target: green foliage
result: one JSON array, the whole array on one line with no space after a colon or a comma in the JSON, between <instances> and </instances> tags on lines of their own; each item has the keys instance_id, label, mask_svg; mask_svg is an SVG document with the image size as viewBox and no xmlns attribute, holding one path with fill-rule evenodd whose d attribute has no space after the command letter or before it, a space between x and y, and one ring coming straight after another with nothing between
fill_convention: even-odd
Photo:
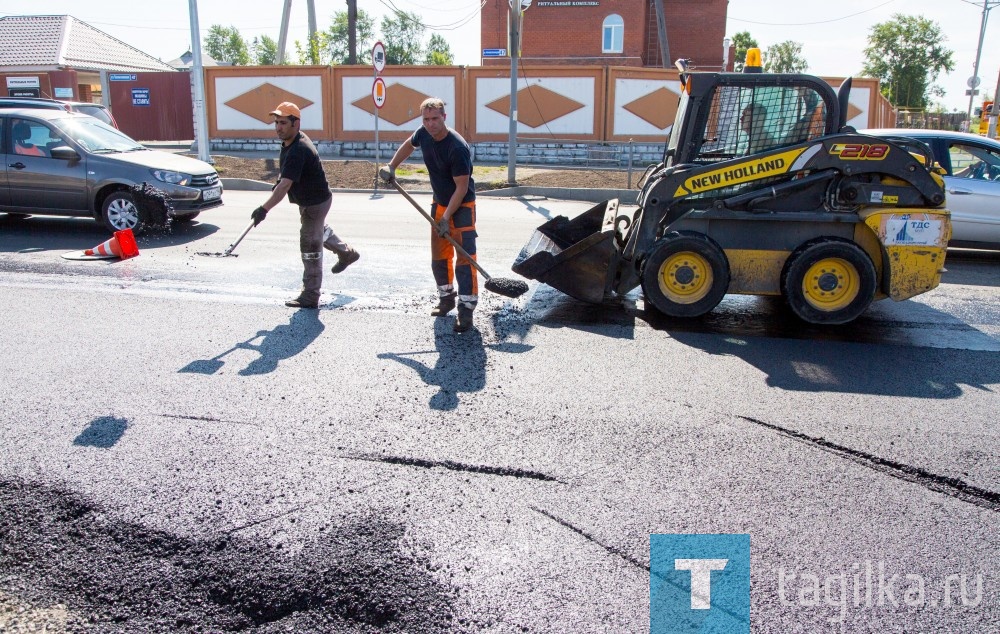
<instances>
[{"instance_id":1,"label":"green foliage","mask_svg":"<svg viewBox=\"0 0 1000 634\"><path fill-rule=\"evenodd\" d=\"M748 31L742 31L735 34L732 39L732 43L735 49L734 56L734 70L740 73L743 69L747 50L751 48L755 48L759 47L757 41L752 37Z\"/></svg>"},{"instance_id":2,"label":"green foliage","mask_svg":"<svg viewBox=\"0 0 1000 634\"><path fill-rule=\"evenodd\" d=\"M427 47L427 54L424 63L428 65L451 65L454 61L454 57L450 49L450 46L443 36L435 33L431 35L429 43Z\"/></svg>"},{"instance_id":3,"label":"green foliage","mask_svg":"<svg viewBox=\"0 0 1000 634\"><path fill-rule=\"evenodd\" d=\"M349 63L350 54L349 47L349 26L348 13L344 11L334 12L333 21L330 27L319 34L319 51L322 63L338 65ZM356 32L356 60L358 64L366 64L370 62L370 53L375 43L374 26L374 17L363 9L358 9L355 22Z\"/></svg>"},{"instance_id":4,"label":"green foliage","mask_svg":"<svg viewBox=\"0 0 1000 634\"><path fill-rule=\"evenodd\" d=\"M391 17L387 15L383 17L380 25L386 47L386 63L394 65L407 65L418 64L424 57L422 40L425 28L417 14L410 12L397 12Z\"/></svg>"},{"instance_id":5,"label":"green foliage","mask_svg":"<svg viewBox=\"0 0 1000 634\"><path fill-rule=\"evenodd\" d=\"M803 44L789 40L768 47L764 55L764 71L771 73L801 73L808 69L808 64L801 54Z\"/></svg>"},{"instance_id":6,"label":"green foliage","mask_svg":"<svg viewBox=\"0 0 1000 634\"><path fill-rule=\"evenodd\" d=\"M943 89L933 84L942 71L952 71L954 67L952 51L942 46L945 39L938 24L920 16L907 16L895 13L892 20L873 26L868 38L868 46L864 51L867 60L863 71L865 75L879 79L882 93L893 105L899 107L923 109L931 102L931 97L944 95Z\"/></svg>"},{"instance_id":7,"label":"green foliage","mask_svg":"<svg viewBox=\"0 0 1000 634\"><path fill-rule=\"evenodd\" d=\"M204 42L203 47L206 53L218 61L244 66L250 64L250 56L246 42L238 30L234 27L224 27L220 25L212 25Z\"/></svg>"},{"instance_id":8,"label":"green foliage","mask_svg":"<svg viewBox=\"0 0 1000 634\"><path fill-rule=\"evenodd\" d=\"M250 45L250 54L255 65L276 65L278 57L278 43L267 35L263 35L259 38L254 38ZM287 59L284 63L287 63Z\"/></svg>"},{"instance_id":9,"label":"green foliage","mask_svg":"<svg viewBox=\"0 0 1000 634\"><path fill-rule=\"evenodd\" d=\"M296 39L295 43L296 54L299 64L306 65L317 65L321 63L320 50L320 33L316 33L315 35L308 38L305 45Z\"/></svg>"}]
</instances>

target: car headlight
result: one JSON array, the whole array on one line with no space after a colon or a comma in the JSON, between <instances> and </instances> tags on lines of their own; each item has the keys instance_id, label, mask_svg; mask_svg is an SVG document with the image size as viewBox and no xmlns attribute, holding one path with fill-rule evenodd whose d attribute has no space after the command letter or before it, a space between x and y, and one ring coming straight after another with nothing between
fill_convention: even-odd
<instances>
[{"instance_id":1,"label":"car headlight","mask_svg":"<svg viewBox=\"0 0 1000 634\"><path fill-rule=\"evenodd\" d=\"M151 170L152 175L158 180L162 182L183 186L188 184L191 180L191 176L187 174L168 170Z\"/></svg>"}]
</instances>

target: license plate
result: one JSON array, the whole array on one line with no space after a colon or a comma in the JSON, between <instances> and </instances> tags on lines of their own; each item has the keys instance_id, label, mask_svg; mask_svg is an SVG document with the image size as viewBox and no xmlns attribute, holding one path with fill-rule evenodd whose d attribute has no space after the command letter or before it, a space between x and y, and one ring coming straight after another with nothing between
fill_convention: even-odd
<instances>
[{"instance_id":1,"label":"license plate","mask_svg":"<svg viewBox=\"0 0 1000 634\"><path fill-rule=\"evenodd\" d=\"M215 187L210 189L204 190L203 195L203 200L213 200L217 199L221 197L222 189L221 187Z\"/></svg>"}]
</instances>

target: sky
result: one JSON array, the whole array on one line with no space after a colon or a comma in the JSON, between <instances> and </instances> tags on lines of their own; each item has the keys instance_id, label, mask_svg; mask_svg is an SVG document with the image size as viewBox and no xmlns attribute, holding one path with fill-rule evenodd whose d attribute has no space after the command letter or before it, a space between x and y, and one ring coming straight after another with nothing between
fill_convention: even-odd
<instances>
[{"instance_id":1,"label":"sky","mask_svg":"<svg viewBox=\"0 0 1000 634\"><path fill-rule=\"evenodd\" d=\"M864 51L872 25L892 19L893 14L918 15L938 23L946 37L945 45L952 50L955 70L936 80L947 92L940 102L948 111L968 110L967 81L972 75L978 47L984 0L840 0L831 3L812 0L729 0L726 36L748 30L763 48L789 39L803 44L802 55L809 64L808 73L830 77L860 76L864 63ZM192 0L160 0L156 2L137 2L133 0L31 0L0 0L0 16L25 14L27 6L34 15L69 14L165 62L177 58L189 48L191 39L189 8ZM481 0L357 0L358 7L377 17L376 23L395 6L400 10L420 14L430 33L440 33L450 44L456 64L479 65L481 52L478 13ZM263 34L278 40L283 0L201 0L196 2L202 39L213 24L236 27L248 41ZM981 94L975 98L977 105L985 95L994 96L1000 72L1000 6L989 12L979 68ZM304 41L308 30L307 0L293 0L287 50L294 52L294 40ZM328 27L335 12L346 11L346 1L315 0L318 29ZM524 17L524 29L530 29L531 8ZM1000 5L1000 0L987 0L990 5ZM615 0L599 0L611 7Z\"/></svg>"}]
</instances>

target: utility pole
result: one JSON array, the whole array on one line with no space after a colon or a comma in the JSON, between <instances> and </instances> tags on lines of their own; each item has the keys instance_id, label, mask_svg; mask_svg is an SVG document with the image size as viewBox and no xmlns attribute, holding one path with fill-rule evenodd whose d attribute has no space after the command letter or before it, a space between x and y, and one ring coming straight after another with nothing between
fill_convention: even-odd
<instances>
[{"instance_id":1,"label":"utility pole","mask_svg":"<svg viewBox=\"0 0 1000 634\"><path fill-rule=\"evenodd\" d=\"M672 68L672 64L670 60L669 46L668 42L665 17L663 0L655 0L657 27L662 68Z\"/></svg>"},{"instance_id":2,"label":"utility pole","mask_svg":"<svg viewBox=\"0 0 1000 634\"><path fill-rule=\"evenodd\" d=\"M516 141L518 118L517 108L518 62L520 43L520 20L522 12L521 4L522 0L509 0L510 9L509 18L509 41L511 65L510 75L511 83L510 91L508 157L508 176L507 181L510 186L516 184Z\"/></svg>"},{"instance_id":3,"label":"utility pole","mask_svg":"<svg viewBox=\"0 0 1000 634\"><path fill-rule=\"evenodd\" d=\"M983 0L983 6L980 32L976 56L973 69L973 74L969 81L969 102L967 114L967 120L971 129L971 118L978 79L979 65L987 23L989 11L998 4L998 0L993 0L992 6L989 0Z\"/></svg>"},{"instance_id":4,"label":"utility pole","mask_svg":"<svg viewBox=\"0 0 1000 634\"><path fill-rule=\"evenodd\" d=\"M311 62L315 65L319 64L319 57L317 37L317 24L315 6L315 0L307 0L308 30L309 52Z\"/></svg>"},{"instance_id":5,"label":"utility pole","mask_svg":"<svg viewBox=\"0 0 1000 634\"><path fill-rule=\"evenodd\" d=\"M277 64L280 65L284 63L285 54L292 0L285 0L283 8L280 30L279 35L277 57Z\"/></svg>"},{"instance_id":6,"label":"utility pole","mask_svg":"<svg viewBox=\"0 0 1000 634\"><path fill-rule=\"evenodd\" d=\"M191 78L194 90L194 102L193 107L196 124L196 139L199 160L209 163L213 163L210 153L206 114L204 100L204 77L201 50L201 42L197 4L197 0L189 0L189 14L192 43L192 61Z\"/></svg>"},{"instance_id":7,"label":"utility pole","mask_svg":"<svg viewBox=\"0 0 1000 634\"><path fill-rule=\"evenodd\" d=\"M357 0L347 0L348 12L348 64L354 66L357 62Z\"/></svg>"}]
</instances>

